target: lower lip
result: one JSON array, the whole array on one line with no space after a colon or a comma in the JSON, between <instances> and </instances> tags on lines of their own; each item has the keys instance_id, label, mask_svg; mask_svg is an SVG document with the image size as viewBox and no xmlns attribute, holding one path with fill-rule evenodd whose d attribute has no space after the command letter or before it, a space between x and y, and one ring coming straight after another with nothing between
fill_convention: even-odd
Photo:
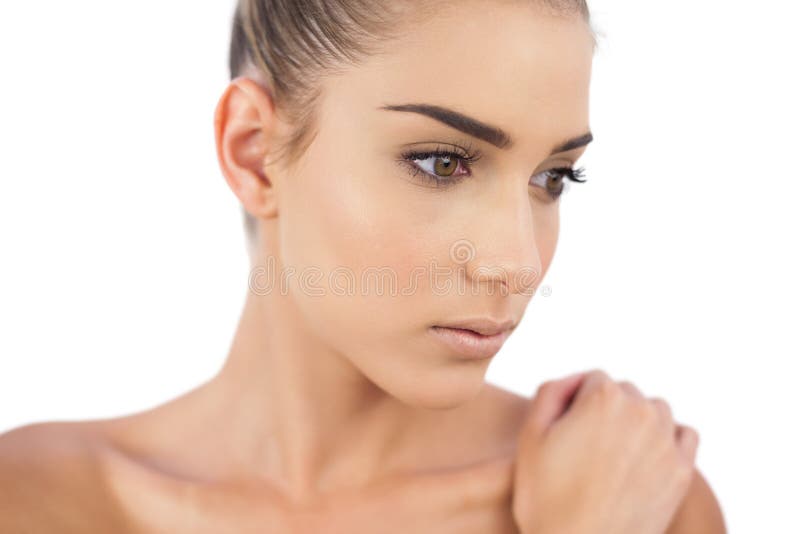
<instances>
[{"instance_id":1,"label":"lower lip","mask_svg":"<svg viewBox=\"0 0 800 534\"><path fill-rule=\"evenodd\" d=\"M434 336L441 341L452 350L464 357L471 359L485 359L494 356L499 350L508 336L510 332L509 330L490 336L485 336L469 330L436 326L429 328Z\"/></svg>"}]
</instances>

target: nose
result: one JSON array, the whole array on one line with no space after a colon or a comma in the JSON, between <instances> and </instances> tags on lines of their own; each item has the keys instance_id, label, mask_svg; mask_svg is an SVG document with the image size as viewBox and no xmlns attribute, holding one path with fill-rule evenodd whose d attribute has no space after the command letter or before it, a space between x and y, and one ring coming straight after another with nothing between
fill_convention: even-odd
<instances>
[{"instance_id":1,"label":"nose","mask_svg":"<svg viewBox=\"0 0 800 534\"><path fill-rule=\"evenodd\" d=\"M537 239L537 231L544 232L546 228L537 228L529 194L526 189L522 194L517 190L510 192L501 203L494 204L474 219L475 223L471 228L470 239L461 240L459 251L455 245L451 250L454 260L464 264L466 273L473 286L478 287L481 282L501 286L501 291L532 296L541 279L543 266L540 251L540 243Z\"/></svg>"}]
</instances>

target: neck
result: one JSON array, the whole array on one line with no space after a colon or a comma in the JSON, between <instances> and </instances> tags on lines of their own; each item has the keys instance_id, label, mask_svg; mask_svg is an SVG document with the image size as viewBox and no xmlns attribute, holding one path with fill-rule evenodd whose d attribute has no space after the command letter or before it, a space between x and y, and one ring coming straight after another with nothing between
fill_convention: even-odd
<instances>
[{"instance_id":1,"label":"neck","mask_svg":"<svg viewBox=\"0 0 800 534\"><path fill-rule=\"evenodd\" d=\"M225 365L207 385L207 391L214 404L226 417L219 417L230 436L228 453L241 460L251 474L256 469L291 492L304 493L347 482L357 484L375 476L390 463L389 456L401 447L404 435L409 435L411 422L424 420L427 411L407 406L386 393L369 380L342 355L328 347L300 316L289 295L259 295L249 292Z\"/></svg>"}]
</instances>

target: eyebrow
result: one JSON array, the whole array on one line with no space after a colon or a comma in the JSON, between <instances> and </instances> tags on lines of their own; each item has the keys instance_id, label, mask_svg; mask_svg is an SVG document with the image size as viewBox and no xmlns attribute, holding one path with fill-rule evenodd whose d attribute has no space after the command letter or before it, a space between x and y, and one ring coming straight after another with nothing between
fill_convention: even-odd
<instances>
[{"instance_id":1,"label":"eyebrow","mask_svg":"<svg viewBox=\"0 0 800 534\"><path fill-rule=\"evenodd\" d=\"M434 119L446 125L489 143L501 149L510 149L514 143L509 134L497 127L488 124L446 107L428 104L415 104L384 105L377 108L383 110L409 112L418 113ZM579 136L560 143L552 149L550 156L587 145L594 139L591 131Z\"/></svg>"}]
</instances>

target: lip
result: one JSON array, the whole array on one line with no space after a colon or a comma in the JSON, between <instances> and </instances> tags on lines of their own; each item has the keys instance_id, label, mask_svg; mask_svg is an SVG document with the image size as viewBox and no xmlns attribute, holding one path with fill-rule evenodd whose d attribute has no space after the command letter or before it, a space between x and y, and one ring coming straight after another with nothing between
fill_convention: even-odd
<instances>
[{"instance_id":1,"label":"lip","mask_svg":"<svg viewBox=\"0 0 800 534\"><path fill-rule=\"evenodd\" d=\"M500 349L512 330L511 328L506 329L492 335L484 335L468 329L454 328L436 325L429 328L432 335L450 349L462 356L471 359L485 359L494 356Z\"/></svg>"},{"instance_id":2,"label":"lip","mask_svg":"<svg viewBox=\"0 0 800 534\"><path fill-rule=\"evenodd\" d=\"M471 330L485 336L492 336L503 332L507 330L512 330L516 327L516 323L513 319L497 320L485 317L477 317L457 320L440 325L435 325L448 328L465 329Z\"/></svg>"}]
</instances>

